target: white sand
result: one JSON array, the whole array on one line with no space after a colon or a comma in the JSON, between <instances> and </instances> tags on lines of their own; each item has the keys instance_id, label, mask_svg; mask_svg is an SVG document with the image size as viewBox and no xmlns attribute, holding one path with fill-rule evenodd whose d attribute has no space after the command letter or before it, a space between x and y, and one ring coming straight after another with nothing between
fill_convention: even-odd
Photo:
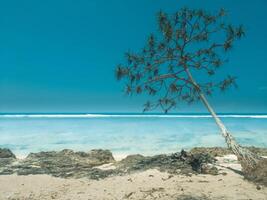
<instances>
[{"instance_id":1,"label":"white sand","mask_svg":"<svg viewBox=\"0 0 267 200\"><path fill-rule=\"evenodd\" d=\"M242 199L259 199L264 200L267 196L267 189L263 188L257 191L256 186L243 180L240 176L231 172L224 176L222 175L215 176L207 175L201 175L189 177L183 176L170 176L166 173L162 173L155 170L148 170L148 171L125 176L112 177L99 181L95 181L83 179L66 179L56 178L46 175L41 175L19 176L14 175L0 176L0 199L19 199L23 200L34 199L42 199L46 200L51 199L77 199L86 200L90 199L94 200L111 199L164 199L169 200L176 199L181 195L188 195L198 197L208 197L212 199L235 199L233 200Z\"/></svg>"}]
</instances>

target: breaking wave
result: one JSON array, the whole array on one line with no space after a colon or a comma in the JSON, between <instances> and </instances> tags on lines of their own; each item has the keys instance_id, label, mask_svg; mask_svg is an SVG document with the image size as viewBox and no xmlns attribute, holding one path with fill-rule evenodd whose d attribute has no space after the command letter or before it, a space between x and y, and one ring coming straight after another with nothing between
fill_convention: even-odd
<instances>
[{"instance_id":1,"label":"breaking wave","mask_svg":"<svg viewBox=\"0 0 267 200\"><path fill-rule=\"evenodd\" d=\"M192 114L182 114L184 115L178 114L165 115L153 114L103 114L2 114L1 116L0 114L0 118L209 118L213 117L211 115L203 114L194 115ZM267 118L267 115L254 115L234 114L222 114L217 116L224 118Z\"/></svg>"}]
</instances>

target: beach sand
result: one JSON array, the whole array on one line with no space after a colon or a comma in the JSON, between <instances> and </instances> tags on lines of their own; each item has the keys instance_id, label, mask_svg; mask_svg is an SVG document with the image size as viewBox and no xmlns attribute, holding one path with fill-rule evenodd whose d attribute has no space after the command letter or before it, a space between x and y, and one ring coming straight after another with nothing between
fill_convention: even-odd
<instances>
[{"instance_id":1,"label":"beach sand","mask_svg":"<svg viewBox=\"0 0 267 200\"><path fill-rule=\"evenodd\" d=\"M102 200L131 199L137 200L146 199L153 199L172 200L185 199L189 200L204 199L243 200L248 199L259 200L263 200L267 199L267 188L263 186L258 186L243 179L243 176L238 173L240 167L239 163L235 163L235 156L228 155L218 159L218 165L220 169L220 174L215 176L202 174L188 176L182 175L173 175L153 169L122 176L116 176L98 180L80 179L68 179L58 178L47 175L30 175L26 176L8 175L0 175L0 200L35 200L39 199L46 200L50 199L67 200ZM101 169L108 169L114 166L106 165ZM230 169L225 167L232 167Z\"/></svg>"}]
</instances>

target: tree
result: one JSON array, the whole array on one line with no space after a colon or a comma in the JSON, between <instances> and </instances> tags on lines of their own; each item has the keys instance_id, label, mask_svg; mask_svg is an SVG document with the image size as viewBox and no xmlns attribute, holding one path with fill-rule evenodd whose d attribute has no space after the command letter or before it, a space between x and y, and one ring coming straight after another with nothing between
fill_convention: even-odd
<instances>
[{"instance_id":1,"label":"tree","mask_svg":"<svg viewBox=\"0 0 267 200\"><path fill-rule=\"evenodd\" d=\"M219 82L214 82L212 78L220 67L227 61L226 56L228 52L232 49L234 43L245 35L242 25L234 26L225 22L226 13L224 9L219 10L215 15L203 10L193 10L184 8L171 15L161 12L158 13L157 18L159 29L159 34L155 35L151 34L148 38L147 43L140 53L126 53L126 64L117 66L116 71L117 80L126 79L126 87L125 92L128 94L137 94L146 93L153 98L144 104L144 111L146 111L160 107L166 113L171 109L175 108L178 102L184 101L190 103L201 100L214 119L220 130L228 146L239 159L244 171L253 169L261 159L247 149L240 146L233 137L219 118L207 100L206 95L211 95L216 88L219 88L222 92L231 86L236 86L236 77L229 75ZM201 81L196 81L195 76L201 77ZM202 79L205 74L204 82Z\"/></svg>"}]
</instances>

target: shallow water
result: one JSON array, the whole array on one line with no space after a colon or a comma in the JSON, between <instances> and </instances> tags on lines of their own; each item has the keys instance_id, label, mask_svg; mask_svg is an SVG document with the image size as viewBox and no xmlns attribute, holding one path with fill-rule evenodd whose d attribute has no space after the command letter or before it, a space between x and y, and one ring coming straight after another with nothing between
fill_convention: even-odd
<instances>
[{"instance_id":1,"label":"shallow water","mask_svg":"<svg viewBox=\"0 0 267 200\"><path fill-rule=\"evenodd\" d=\"M86 115L74 115L56 115L24 116L20 115L14 116L2 115L0 118L0 147L6 147L11 149L16 155L25 156L30 152L34 152L52 150L60 150L66 148L87 151L94 148L110 149L116 155L122 155L139 153L147 155L174 152L182 149L188 149L197 146L225 146L224 140L212 118L206 115L159 115L155 116L151 115L144 116L140 115L132 116L134 115ZM251 118L251 116L225 115L222 119L225 124L242 145L253 145L263 147L267 147L267 115Z\"/></svg>"}]
</instances>

